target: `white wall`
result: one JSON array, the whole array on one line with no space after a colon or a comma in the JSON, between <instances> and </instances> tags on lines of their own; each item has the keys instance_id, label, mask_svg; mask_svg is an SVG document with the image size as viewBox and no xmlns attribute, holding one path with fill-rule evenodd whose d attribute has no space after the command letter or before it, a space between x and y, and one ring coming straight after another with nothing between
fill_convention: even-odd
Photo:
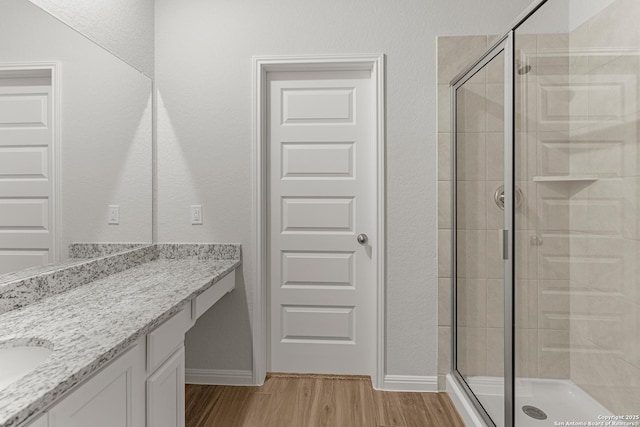
<instances>
[{"instance_id":1,"label":"white wall","mask_svg":"<svg viewBox=\"0 0 640 427\"><path fill-rule=\"evenodd\" d=\"M151 80L28 1L22 0L3 0L0 4L0 63L24 63L57 61L60 65L60 85L58 89L60 98L60 151L61 167L58 173L61 184L62 226L61 250L63 257L68 251L68 244L72 242L150 242L152 236L151 217L152 201ZM109 204L120 205L120 226L108 225L107 208Z\"/></svg>"},{"instance_id":2,"label":"white wall","mask_svg":"<svg viewBox=\"0 0 640 427\"><path fill-rule=\"evenodd\" d=\"M154 0L56 0L28 0L39 6L70 26L113 53L149 76L153 76L154 30L153 20L154 14Z\"/></svg>"},{"instance_id":3,"label":"white wall","mask_svg":"<svg viewBox=\"0 0 640 427\"><path fill-rule=\"evenodd\" d=\"M156 80L159 93L158 130L158 241L201 241L240 242L244 249L244 279L238 288L215 307L187 337L188 350L197 342L197 351L188 351L188 368L251 369L249 303L254 280L251 240L251 59L252 55L384 52L387 56L387 196L387 374L435 375L437 371L437 225L436 136L436 37L441 35L501 33L528 4L530 0L453 0L347 0L270 0L156 0ZM204 226L189 226L188 205L201 203L204 207Z\"/></svg>"}]
</instances>

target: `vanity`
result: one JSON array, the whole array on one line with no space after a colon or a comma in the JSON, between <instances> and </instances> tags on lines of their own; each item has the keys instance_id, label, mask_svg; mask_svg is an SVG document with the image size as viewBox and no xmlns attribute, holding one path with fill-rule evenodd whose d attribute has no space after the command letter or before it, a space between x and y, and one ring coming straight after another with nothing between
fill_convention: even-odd
<instances>
[{"instance_id":1,"label":"vanity","mask_svg":"<svg viewBox=\"0 0 640 427\"><path fill-rule=\"evenodd\" d=\"M184 336L201 315L235 287L235 271L242 261L239 244L153 244L153 87L151 78L28 0L8 0L0 2L0 148L0 351L0 427L74 427L180 426L184 424ZM167 226L182 239L203 235L202 228L190 228L203 224L201 204L197 220L190 214L191 201L176 206L175 224Z\"/></svg>"},{"instance_id":2,"label":"vanity","mask_svg":"<svg viewBox=\"0 0 640 427\"><path fill-rule=\"evenodd\" d=\"M65 427L184 426L184 336L201 315L235 287L235 271L240 264L240 245L160 244L127 251L126 256L136 259L123 270L48 296L20 308L0 315L0 349L16 345L48 348L51 352L41 363L16 381L0 389L0 426ZM119 254L87 261L84 266L87 271L96 263L118 267L110 258L124 256ZM50 284L58 277L65 277L64 270L46 272Z\"/></svg>"}]
</instances>

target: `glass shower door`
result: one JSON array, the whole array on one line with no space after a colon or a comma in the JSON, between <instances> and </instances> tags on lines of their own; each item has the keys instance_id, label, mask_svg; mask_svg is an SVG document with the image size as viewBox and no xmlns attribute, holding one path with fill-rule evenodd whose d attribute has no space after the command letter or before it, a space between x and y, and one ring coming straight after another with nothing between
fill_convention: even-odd
<instances>
[{"instance_id":1,"label":"glass shower door","mask_svg":"<svg viewBox=\"0 0 640 427\"><path fill-rule=\"evenodd\" d=\"M505 144L505 134L511 142L510 121L505 121L505 77L505 66L511 39L506 37L502 42L452 86L453 93L455 134L454 141L454 228L454 329L454 374L458 377L470 398L485 411L484 417L490 425L504 426L505 408L505 367L510 368L511 355L505 358L505 292L511 289L510 269L505 271L508 252L507 231L511 222L511 183L504 179L512 174L505 167L505 158L510 158L511 143ZM511 329L507 326L507 335Z\"/></svg>"},{"instance_id":2,"label":"glass shower door","mask_svg":"<svg viewBox=\"0 0 640 427\"><path fill-rule=\"evenodd\" d=\"M516 212L515 307L515 418L517 427L551 426L572 421L577 425L598 425L612 419L622 425L637 425L640 420L640 269L640 178L640 36L638 32L640 1L597 0L586 3L567 0L553 0L545 3L515 29L515 176L526 197Z\"/></svg>"}]
</instances>

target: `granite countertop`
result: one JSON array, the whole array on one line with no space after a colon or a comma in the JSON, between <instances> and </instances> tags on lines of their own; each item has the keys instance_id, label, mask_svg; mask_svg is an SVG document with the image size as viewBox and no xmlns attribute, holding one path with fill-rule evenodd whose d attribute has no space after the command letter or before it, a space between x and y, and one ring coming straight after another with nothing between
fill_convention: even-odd
<instances>
[{"instance_id":1,"label":"granite countertop","mask_svg":"<svg viewBox=\"0 0 640 427\"><path fill-rule=\"evenodd\" d=\"M10 340L35 341L52 346L53 351L49 358L35 370L0 391L0 427L16 426L32 415L46 408L62 394L87 378L136 341L177 312L189 301L209 288L241 264L238 259L207 259L186 258L182 259L160 259L148 262L108 276L60 294L51 296L18 310L14 310L0 315L0 343Z\"/></svg>"}]
</instances>

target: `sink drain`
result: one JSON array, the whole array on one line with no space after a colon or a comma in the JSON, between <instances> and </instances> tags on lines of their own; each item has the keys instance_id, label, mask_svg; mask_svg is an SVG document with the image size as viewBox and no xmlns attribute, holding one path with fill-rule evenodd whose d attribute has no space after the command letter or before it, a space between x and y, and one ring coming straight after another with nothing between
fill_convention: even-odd
<instances>
[{"instance_id":1,"label":"sink drain","mask_svg":"<svg viewBox=\"0 0 640 427\"><path fill-rule=\"evenodd\" d=\"M547 416L545 412L538 408L536 407L526 405L522 407L523 412L527 415L535 419L539 420L543 420L547 419Z\"/></svg>"}]
</instances>

